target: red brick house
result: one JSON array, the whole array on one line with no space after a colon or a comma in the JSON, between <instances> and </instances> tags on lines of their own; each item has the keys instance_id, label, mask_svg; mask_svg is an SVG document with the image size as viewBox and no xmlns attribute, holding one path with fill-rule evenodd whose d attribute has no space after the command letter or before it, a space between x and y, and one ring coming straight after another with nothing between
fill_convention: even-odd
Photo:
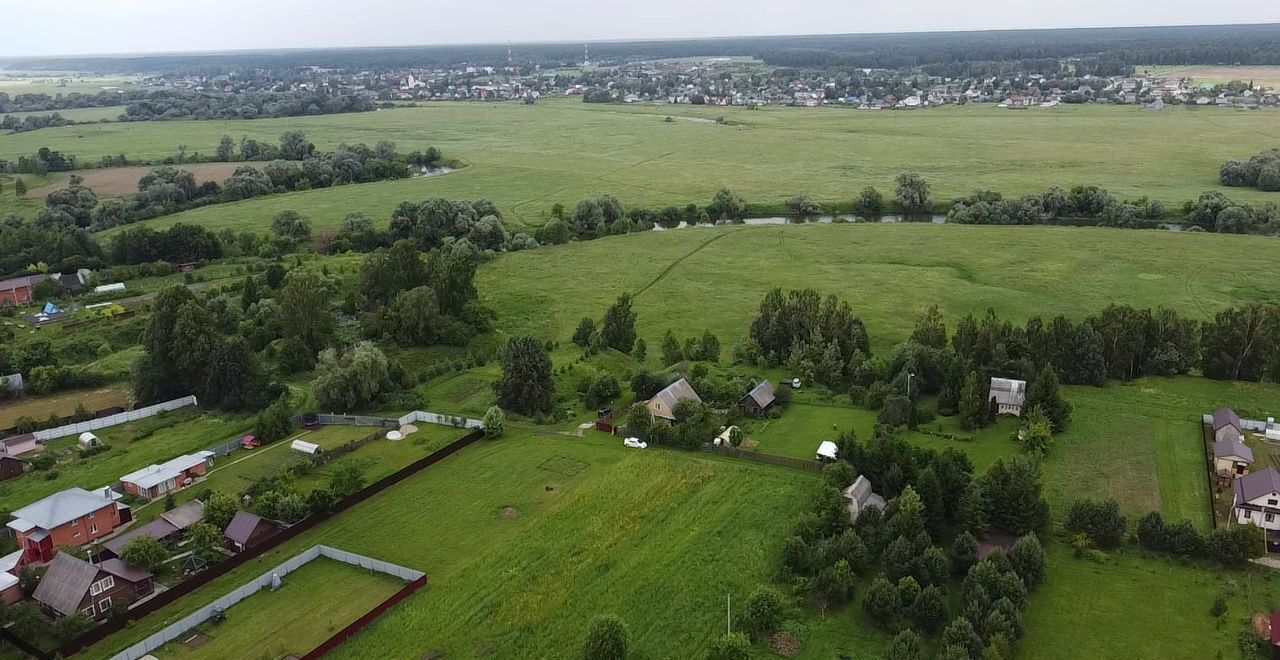
<instances>
[{"instance_id":1,"label":"red brick house","mask_svg":"<svg viewBox=\"0 0 1280 660\"><path fill-rule=\"evenodd\" d=\"M58 553L31 596L48 612L56 617L68 616L80 612L92 619L102 619L109 615L113 607L121 603L128 605L152 593L154 588L152 574L113 558L96 565L64 553Z\"/></svg>"},{"instance_id":2,"label":"red brick house","mask_svg":"<svg viewBox=\"0 0 1280 660\"><path fill-rule=\"evenodd\" d=\"M34 296L33 292L35 285L44 280L46 276L41 274L0 281L0 307L23 305L31 302Z\"/></svg>"},{"instance_id":3,"label":"red brick house","mask_svg":"<svg viewBox=\"0 0 1280 660\"><path fill-rule=\"evenodd\" d=\"M24 563L41 563L53 560L57 550L62 547L80 547L109 535L118 527L133 520L129 507L103 496L78 488L72 488L52 495L12 512L13 520L6 525L15 531L19 546L24 552Z\"/></svg>"}]
</instances>

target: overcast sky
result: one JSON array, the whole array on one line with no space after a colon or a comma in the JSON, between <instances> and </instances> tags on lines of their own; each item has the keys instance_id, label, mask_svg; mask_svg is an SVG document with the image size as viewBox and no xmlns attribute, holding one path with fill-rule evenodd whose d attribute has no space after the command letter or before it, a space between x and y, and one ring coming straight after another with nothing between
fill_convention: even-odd
<instances>
[{"instance_id":1,"label":"overcast sky","mask_svg":"<svg viewBox=\"0 0 1280 660\"><path fill-rule=\"evenodd\" d=\"M1063 27L1208 24L1280 22L1280 0L1235 0L1223 3L1198 0L266 0L17 0L4 1L0 19L6 26L0 39L0 56L351 46L368 46L662 38L780 34L812 34Z\"/></svg>"}]
</instances>

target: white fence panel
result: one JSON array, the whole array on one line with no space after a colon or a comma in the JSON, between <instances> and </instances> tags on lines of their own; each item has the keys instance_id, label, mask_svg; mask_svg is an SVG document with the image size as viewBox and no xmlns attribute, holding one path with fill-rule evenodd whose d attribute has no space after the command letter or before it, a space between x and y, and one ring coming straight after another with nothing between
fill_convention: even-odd
<instances>
[{"instance_id":1,"label":"white fence panel","mask_svg":"<svg viewBox=\"0 0 1280 660\"><path fill-rule=\"evenodd\" d=\"M281 564L169 626L113 656L111 660L137 660L185 634L211 618L215 610L226 610L264 588L270 588L273 574L279 574L282 578L321 556L370 570L376 570L410 582L425 576L423 572L323 545L316 545L301 553L290 558Z\"/></svg>"},{"instance_id":2,"label":"white fence panel","mask_svg":"<svg viewBox=\"0 0 1280 660\"><path fill-rule=\"evenodd\" d=\"M458 416L454 416L422 411L412 411L399 419L401 425L413 422L428 423L456 428L479 429L483 430L484 426L482 421Z\"/></svg>"},{"instance_id":3,"label":"white fence panel","mask_svg":"<svg viewBox=\"0 0 1280 660\"><path fill-rule=\"evenodd\" d=\"M38 441L42 442L109 427L150 417L161 413L179 409L184 407L197 405L197 399L193 395L109 416L40 431L32 433Z\"/></svg>"}]
</instances>

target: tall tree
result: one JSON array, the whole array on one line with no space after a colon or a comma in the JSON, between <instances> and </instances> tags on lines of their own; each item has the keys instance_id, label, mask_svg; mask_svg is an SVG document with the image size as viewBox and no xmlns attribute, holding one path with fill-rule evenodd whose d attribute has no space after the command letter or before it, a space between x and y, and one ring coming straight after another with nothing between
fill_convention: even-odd
<instances>
[{"instance_id":1,"label":"tall tree","mask_svg":"<svg viewBox=\"0 0 1280 660\"><path fill-rule=\"evenodd\" d=\"M313 354L328 345L335 328L335 320L329 306L333 290L333 282L320 274L300 269L296 269L289 272L277 297L282 313L282 323L285 336L297 338Z\"/></svg>"},{"instance_id":2,"label":"tall tree","mask_svg":"<svg viewBox=\"0 0 1280 660\"><path fill-rule=\"evenodd\" d=\"M502 375L496 386L499 404L505 409L526 415L545 414L552 410L555 398L552 364L543 344L532 337L512 337L499 352L499 361L502 368Z\"/></svg>"},{"instance_id":3,"label":"tall tree","mask_svg":"<svg viewBox=\"0 0 1280 660\"><path fill-rule=\"evenodd\" d=\"M630 353L635 343L636 337L635 323L637 315L632 308L632 299L630 295L624 293L606 312L600 328L601 341L606 346L624 353Z\"/></svg>"},{"instance_id":4,"label":"tall tree","mask_svg":"<svg viewBox=\"0 0 1280 660\"><path fill-rule=\"evenodd\" d=\"M1049 419L1054 433L1060 433L1065 429L1070 419L1072 407L1060 394L1057 372L1051 367L1046 366L1037 375L1028 388L1024 404L1024 408L1028 410L1039 407Z\"/></svg>"},{"instance_id":5,"label":"tall tree","mask_svg":"<svg viewBox=\"0 0 1280 660\"><path fill-rule=\"evenodd\" d=\"M929 197L929 185L917 172L903 172L896 177L896 199L905 214L911 215L928 213L931 209L931 201Z\"/></svg>"}]
</instances>

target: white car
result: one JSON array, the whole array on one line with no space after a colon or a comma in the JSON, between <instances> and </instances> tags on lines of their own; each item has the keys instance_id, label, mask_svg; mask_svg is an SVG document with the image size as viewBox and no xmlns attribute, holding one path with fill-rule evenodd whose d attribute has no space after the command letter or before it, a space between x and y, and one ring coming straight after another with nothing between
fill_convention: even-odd
<instances>
[{"instance_id":1,"label":"white car","mask_svg":"<svg viewBox=\"0 0 1280 660\"><path fill-rule=\"evenodd\" d=\"M635 437L629 437L624 440L624 446L631 448L643 449L647 448L647 443L642 441Z\"/></svg>"}]
</instances>

